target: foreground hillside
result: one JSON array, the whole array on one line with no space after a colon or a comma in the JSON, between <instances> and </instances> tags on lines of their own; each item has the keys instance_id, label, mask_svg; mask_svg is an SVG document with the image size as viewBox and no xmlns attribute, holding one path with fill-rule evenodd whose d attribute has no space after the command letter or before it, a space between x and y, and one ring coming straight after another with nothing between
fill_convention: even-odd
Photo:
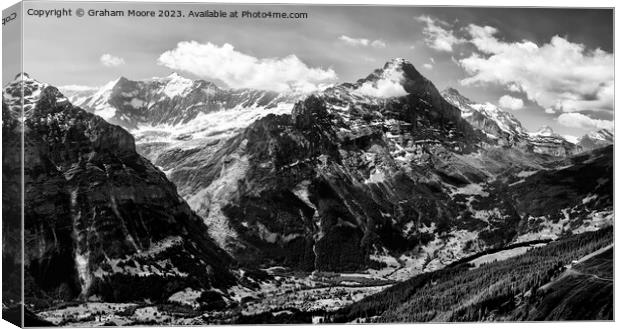
<instances>
[{"instance_id":1,"label":"foreground hillside","mask_svg":"<svg viewBox=\"0 0 620 329\"><path fill-rule=\"evenodd\" d=\"M595 252L572 264L565 266L565 270L554 280L539 288L534 295L530 297L530 302L519 307L513 314L512 320L540 321L602 319L609 320L613 319L613 252L613 246L609 246Z\"/></svg>"},{"instance_id":2,"label":"foreground hillside","mask_svg":"<svg viewBox=\"0 0 620 329\"><path fill-rule=\"evenodd\" d=\"M465 321L556 320L580 319L584 320L613 319L613 283L608 279L613 277L613 272L609 263L612 258L612 249L570 267L573 262L603 248L608 248L613 242L613 227L567 237L532 250L520 256L472 268L467 263L414 277L336 312L331 319L335 322L392 322Z\"/></svg>"}]
</instances>

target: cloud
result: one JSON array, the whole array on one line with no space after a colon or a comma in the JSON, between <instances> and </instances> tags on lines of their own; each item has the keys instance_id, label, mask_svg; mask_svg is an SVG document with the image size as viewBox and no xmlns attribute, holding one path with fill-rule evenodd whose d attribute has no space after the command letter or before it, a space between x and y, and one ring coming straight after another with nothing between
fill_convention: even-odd
<instances>
[{"instance_id":1,"label":"cloud","mask_svg":"<svg viewBox=\"0 0 620 329\"><path fill-rule=\"evenodd\" d=\"M557 119L559 123L567 127L576 128L580 128L589 130L593 130L606 129L612 131L614 130L614 125L613 121L609 120L592 119L590 117L580 113L562 113Z\"/></svg>"},{"instance_id":2,"label":"cloud","mask_svg":"<svg viewBox=\"0 0 620 329\"><path fill-rule=\"evenodd\" d=\"M423 15L415 19L426 24L425 28L422 31L425 37L425 42L429 47L438 51L449 52L453 52L453 46L463 42L463 40L455 36L452 30L449 29L449 23Z\"/></svg>"},{"instance_id":3,"label":"cloud","mask_svg":"<svg viewBox=\"0 0 620 329\"><path fill-rule=\"evenodd\" d=\"M167 51L160 55L157 63L171 69L189 72L206 79L217 79L222 81L232 88L250 88L277 91L277 92L294 91L309 92L326 87L337 79L336 73L331 69L314 68L309 67L293 54L282 58L257 58L235 50L233 46L227 43L221 46L210 43L202 44L195 41L185 41L177 44L175 49Z\"/></svg>"},{"instance_id":4,"label":"cloud","mask_svg":"<svg viewBox=\"0 0 620 329\"><path fill-rule=\"evenodd\" d=\"M551 114L555 114L557 112L554 109L549 107L550 108L545 108L545 113Z\"/></svg>"},{"instance_id":5,"label":"cloud","mask_svg":"<svg viewBox=\"0 0 620 329\"><path fill-rule=\"evenodd\" d=\"M384 79L377 81L376 86L370 83L366 83L356 90L357 93L369 96L383 98L398 97L408 95L401 84L397 82Z\"/></svg>"},{"instance_id":6,"label":"cloud","mask_svg":"<svg viewBox=\"0 0 620 329\"><path fill-rule=\"evenodd\" d=\"M503 95L499 100L499 105L503 108L505 108L513 110L518 110L522 108L523 108L524 103L522 99L513 97L509 95Z\"/></svg>"},{"instance_id":7,"label":"cloud","mask_svg":"<svg viewBox=\"0 0 620 329\"><path fill-rule=\"evenodd\" d=\"M462 59L459 62L469 76L460 82L465 85L492 84L504 85L510 91L524 93L528 98L545 108L548 113L552 110L556 112L579 112L587 110L592 111L613 112L613 88L614 84L613 55L600 49L588 50L584 45L571 42L564 38L557 36L552 37L549 42L540 46L527 40L516 42L505 42L496 37L498 31L495 27L470 25L466 28L471 38L467 40L479 50L470 56Z\"/></svg>"},{"instance_id":8,"label":"cloud","mask_svg":"<svg viewBox=\"0 0 620 329\"><path fill-rule=\"evenodd\" d=\"M338 39L351 46L371 47L378 48L384 48L388 45L385 42L379 39L372 41L368 39L364 38L353 38L345 35L341 35Z\"/></svg>"},{"instance_id":9,"label":"cloud","mask_svg":"<svg viewBox=\"0 0 620 329\"><path fill-rule=\"evenodd\" d=\"M372 47L379 48L386 48L387 44L384 41L380 40L374 40L371 44Z\"/></svg>"},{"instance_id":10,"label":"cloud","mask_svg":"<svg viewBox=\"0 0 620 329\"><path fill-rule=\"evenodd\" d=\"M125 64L125 62L123 58L111 55L106 53L107 54L103 54L100 58L100 61L104 66L109 67L117 67L121 65Z\"/></svg>"},{"instance_id":11,"label":"cloud","mask_svg":"<svg viewBox=\"0 0 620 329\"><path fill-rule=\"evenodd\" d=\"M429 63L424 63L423 66L425 69L431 70L433 69L433 65Z\"/></svg>"},{"instance_id":12,"label":"cloud","mask_svg":"<svg viewBox=\"0 0 620 329\"><path fill-rule=\"evenodd\" d=\"M402 84L402 80L404 79L402 71L394 71L393 73L382 79L375 81L370 81L366 82L354 91L356 93L368 96L384 98L397 97L404 96L408 94L405 90Z\"/></svg>"}]
</instances>

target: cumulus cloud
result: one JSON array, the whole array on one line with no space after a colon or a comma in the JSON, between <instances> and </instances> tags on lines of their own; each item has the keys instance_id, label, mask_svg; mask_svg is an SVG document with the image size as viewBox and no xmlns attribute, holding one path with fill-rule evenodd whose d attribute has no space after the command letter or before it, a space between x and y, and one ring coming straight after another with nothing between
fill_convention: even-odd
<instances>
[{"instance_id":1,"label":"cumulus cloud","mask_svg":"<svg viewBox=\"0 0 620 329\"><path fill-rule=\"evenodd\" d=\"M309 92L326 87L337 79L336 73L331 69L314 68L309 67L296 56L292 55L281 58L257 58L235 50L233 46L227 43L221 46L210 43L203 44L195 41L185 41L177 44L175 49L169 50L160 55L157 63L174 70L190 72L206 79L217 79L222 81L232 88L251 88L269 90L280 92L291 91Z\"/></svg>"},{"instance_id":2,"label":"cumulus cloud","mask_svg":"<svg viewBox=\"0 0 620 329\"><path fill-rule=\"evenodd\" d=\"M398 97L403 96L408 94L404 89L401 83L394 81L384 79L378 81L374 84L368 82L359 87L356 91L357 93L369 96L383 98Z\"/></svg>"},{"instance_id":3,"label":"cumulus cloud","mask_svg":"<svg viewBox=\"0 0 620 329\"><path fill-rule=\"evenodd\" d=\"M559 123L565 126L573 128L580 128L590 130L606 129L612 131L614 130L614 124L612 120L607 120L593 119L583 114L574 112L572 113L562 113L557 119Z\"/></svg>"},{"instance_id":4,"label":"cumulus cloud","mask_svg":"<svg viewBox=\"0 0 620 329\"><path fill-rule=\"evenodd\" d=\"M429 63L424 63L423 66L424 68L429 70L433 69L433 65Z\"/></svg>"},{"instance_id":5,"label":"cumulus cloud","mask_svg":"<svg viewBox=\"0 0 620 329\"><path fill-rule=\"evenodd\" d=\"M109 67L116 67L125 64L125 62L123 58L111 55L106 53L107 54L103 54L100 58L100 61L104 66Z\"/></svg>"},{"instance_id":6,"label":"cumulus cloud","mask_svg":"<svg viewBox=\"0 0 620 329\"><path fill-rule=\"evenodd\" d=\"M502 85L511 91L524 93L528 99L536 102L544 108L559 112L604 111L613 112L613 55L600 49L588 50L584 45L570 42L566 39L558 36L552 37L550 41L540 46L527 40L516 42L505 42L496 37L498 31L495 27L485 26L469 25L467 31L471 37L470 42L480 51L458 61L470 76L460 81L465 85L493 83Z\"/></svg>"},{"instance_id":7,"label":"cumulus cloud","mask_svg":"<svg viewBox=\"0 0 620 329\"><path fill-rule=\"evenodd\" d=\"M503 95L503 96L499 98L499 105L503 108L505 108L513 110L518 110L524 107L524 103L522 99L513 97L509 95Z\"/></svg>"},{"instance_id":8,"label":"cumulus cloud","mask_svg":"<svg viewBox=\"0 0 620 329\"><path fill-rule=\"evenodd\" d=\"M402 84L403 78L403 72L399 70L395 70L390 72L386 72L386 74L383 78L376 81L367 81L354 91L356 93L368 96L385 98L405 96L407 93Z\"/></svg>"},{"instance_id":9,"label":"cumulus cloud","mask_svg":"<svg viewBox=\"0 0 620 329\"><path fill-rule=\"evenodd\" d=\"M453 31L448 27L450 26L447 22L424 15L416 18L417 20L426 24L426 25L422 31L425 37L425 42L429 47L438 51L449 52L453 52L453 46L462 42L465 41L455 36Z\"/></svg>"},{"instance_id":10,"label":"cumulus cloud","mask_svg":"<svg viewBox=\"0 0 620 329\"><path fill-rule=\"evenodd\" d=\"M342 41L346 44L352 46L370 47L379 48L385 48L387 45L384 41L379 39L372 41L366 38L353 38L345 35L341 35L338 39Z\"/></svg>"}]
</instances>

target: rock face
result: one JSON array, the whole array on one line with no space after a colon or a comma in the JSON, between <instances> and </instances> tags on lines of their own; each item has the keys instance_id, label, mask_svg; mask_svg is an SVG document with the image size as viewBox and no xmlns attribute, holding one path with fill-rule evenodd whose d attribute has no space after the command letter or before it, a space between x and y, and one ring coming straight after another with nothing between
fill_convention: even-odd
<instances>
[{"instance_id":1,"label":"rock face","mask_svg":"<svg viewBox=\"0 0 620 329\"><path fill-rule=\"evenodd\" d=\"M524 129L519 121L511 114L490 103L483 104L477 103L460 94L455 88L448 88L442 92L443 97L449 102L461 110L461 116L474 127L484 132L491 140L499 145L520 149L529 152L548 155L556 157L563 157L572 155L580 152L582 148L567 141L559 135L554 133L549 126L543 127L537 132L528 132Z\"/></svg>"},{"instance_id":2,"label":"rock face","mask_svg":"<svg viewBox=\"0 0 620 329\"><path fill-rule=\"evenodd\" d=\"M147 160L136 153L134 139L127 131L73 105L54 87L43 84L24 75L24 79L16 81L6 87L3 94L3 128L5 152L19 153L16 143L5 143L20 138L19 132L11 128L17 126L20 118L18 101L23 84L26 102L24 120L25 244L26 296L33 304L52 299L68 300L78 297L117 301L142 299L164 300L170 295L187 287L203 291L232 284L235 280L227 268L233 260L212 242L202 221L177 193L175 186L167 180L165 175ZM4 161L3 172L14 172L19 162L8 163Z\"/></svg>"},{"instance_id":3,"label":"rock face","mask_svg":"<svg viewBox=\"0 0 620 329\"><path fill-rule=\"evenodd\" d=\"M289 114L265 116L223 138L201 132L201 137L169 143L162 151L154 142L140 146L142 152L165 171L191 206L204 220L216 242L242 263L262 266L283 265L306 270L343 271L392 266L392 270L432 270L461 257L491 246L502 245L534 232L521 224L530 217L507 191L509 186L543 169L553 169L558 163L548 163L548 154L555 152L535 145L533 141L540 138L542 144L555 140L556 136L528 135L514 117L496 108L471 106L469 115L443 98L431 82L425 78L408 61L396 59L354 83L344 83L310 96L297 103ZM558 160L570 153L557 151Z\"/></svg>"},{"instance_id":4,"label":"rock face","mask_svg":"<svg viewBox=\"0 0 620 329\"><path fill-rule=\"evenodd\" d=\"M484 132L491 138L497 140L500 145L512 146L521 144L527 137L526 131L518 120L511 114L500 109L496 106L490 103L483 104L475 102L462 95L455 88L449 88L442 91L442 95L447 101L461 110L461 116L474 127Z\"/></svg>"},{"instance_id":5,"label":"rock face","mask_svg":"<svg viewBox=\"0 0 620 329\"><path fill-rule=\"evenodd\" d=\"M2 297L4 318L13 323L20 324L22 315L21 306L22 300L21 296L22 292L22 252L21 247L22 225L21 210L23 187L21 180L21 144L22 128L18 121L19 113L12 112L3 110L2 115L2 195L2 266L3 276L2 285L3 293ZM15 310L12 321L9 313L11 309ZM3 99L3 109L6 106Z\"/></svg>"},{"instance_id":6,"label":"rock face","mask_svg":"<svg viewBox=\"0 0 620 329\"><path fill-rule=\"evenodd\" d=\"M67 95L72 103L104 118L109 122L131 130L136 128L140 125L171 125L184 124L194 119L201 114L207 114L215 111L242 108L270 109L286 105L291 106L294 101L302 96L294 94L280 94L275 92L247 89L223 89L210 82L202 80L193 81L174 73L166 77L135 81L122 77L107 84L101 88L89 91L77 90L67 90Z\"/></svg>"}]
</instances>

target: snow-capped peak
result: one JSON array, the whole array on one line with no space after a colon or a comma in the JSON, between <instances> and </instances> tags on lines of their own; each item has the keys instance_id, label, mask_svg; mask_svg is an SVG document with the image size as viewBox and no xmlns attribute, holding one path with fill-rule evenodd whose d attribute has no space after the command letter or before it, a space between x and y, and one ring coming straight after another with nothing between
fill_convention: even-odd
<instances>
[{"instance_id":1,"label":"snow-capped peak","mask_svg":"<svg viewBox=\"0 0 620 329\"><path fill-rule=\"evenodd\" d=\"M460 109L462 113L462 116L470 116L472 111L475 110L470 106L475 103L468 98L464 96L457 90L454 88L450 87L445 89L441 92L442 97L450 103Z\"/></svg>"},{"instance_id":2,"label":"snow-capped peak","mask_svg":"<svg viewBox=\"0 0 620 329\"><path fill-rule=\"evenodd\" d=\"M396 66L401 67L406 64L410 64L411 66L411 62L406 59L402 58L394 58L390 60L385 63L384 68L391 66Z\"/></svg>"},{"instance_id":3,"label":"snow-capped peak","mask_svg":"<svg viewBox=\"0 0 620 329\"><path fill-rule=\"evenodd\" d=\"M479 120L475 117L476 112L494 122L500 130L511 135L524 135L525 131L520 123L512 114L502 110L501 108L489 102L483 103L477 103L464 96L457 90L453 88L447 88L441 92L442 97L451 104L456 107L461 111L461 116L475 125L480 124L475 120ZM488 133L494 134L497 132L487 131ZM482 129L486 131L483 124Z\"/></svg>"},{"instance_id":4,"label":"snow-capped peak","mask_svg":"<svg viewBox=\"0 0 620 329\"><path fill-rule=\"evenodd\" d=\"M585 150L589 150L594 149L612 144L614 144L614 133L606 129L600 129L602 130L592 131L587 134L582 136L577 139L577 144L581 146Z\"/></svg>"},{"instance_id":5,"label":"snow-capped peak","mask_svg":"<svg viewBox=\"0 0 620 329\"><path fill-rule=\"evenodd\" d=\"M183 77L176 72L174 72L164 78L159 79L165 84L162 91L166 96L172 99L176 96L181 96L185 95L187 90L194 84L193 80Z\"/></svg>"},{"instance_id":6,"label":"snow-capped peak","mask_svg":"<svg viewBox=\"0 0 620 329\"><path fill-rule=\"evenodd\" d=\"M116 86L121 79L120 77L107 83L96 91L91 98L89 102L84 105L91 108L96 108L98 109L106 105L114 87ZM104 115L103 117L108 117Z\"/></svg>"},{"instance_id":7,"label":"snow-capped peak","mask_svg":"<svg viewBox=\"0 0 620 329\"><path fill-rule=\"evenodd\" d=\"M601 130L589 132L586 136L587 136L592 139L596 140L605 141L609 141L613 142L614 138L614 133L606 129L601 129Z\"/></svg>"},{"instance_id":8,"label":"snow-capped peak","mask_svg":"<svg viewBox=\"0 0 620 329\"><path fill-rule=\"evenodd\" d=\"M24 72L20 73L18 73L14 78L13 82L26 81L32 80L29 75L28 73Z\"/></svg>"},{"instance_id":9,"label":"snow-capped peak","mask_svg":"<svg viewBox=\"0 0 620 329\"><path fill-rule=\"evenodd\" d=\"M22 101L23 105L24 116L29 116L36 106L36 104L39 100L42 92L49 84L42 83L30 77L27 73L23 72L16 75L14 80L8 84L3 89L3 100L12 112L20 112L22 108Z\"/></svg>"},{"instance_id":10,"label":"snow-capped peak","mask_svg":"<svg viewBox=\"0 0 620 329\"><path fill-rule=\"evenodd\" d=\"M556 136L556 135L552 128L547 125L543 125L537 132L532 133L533 135L542 136L546 136L551 137Z\"/></svg>"},{"instance_id":11,"label":"snow-capped peak","mask_svg":"<svg viewBox=\"0 0 620 329\"><path fill-rule=\"evenodd\" d=\"M182 78L176 71L174 72L173 72L166 77L166 78L171 79L175 79Z\"/></svg>"}]
</instances>

